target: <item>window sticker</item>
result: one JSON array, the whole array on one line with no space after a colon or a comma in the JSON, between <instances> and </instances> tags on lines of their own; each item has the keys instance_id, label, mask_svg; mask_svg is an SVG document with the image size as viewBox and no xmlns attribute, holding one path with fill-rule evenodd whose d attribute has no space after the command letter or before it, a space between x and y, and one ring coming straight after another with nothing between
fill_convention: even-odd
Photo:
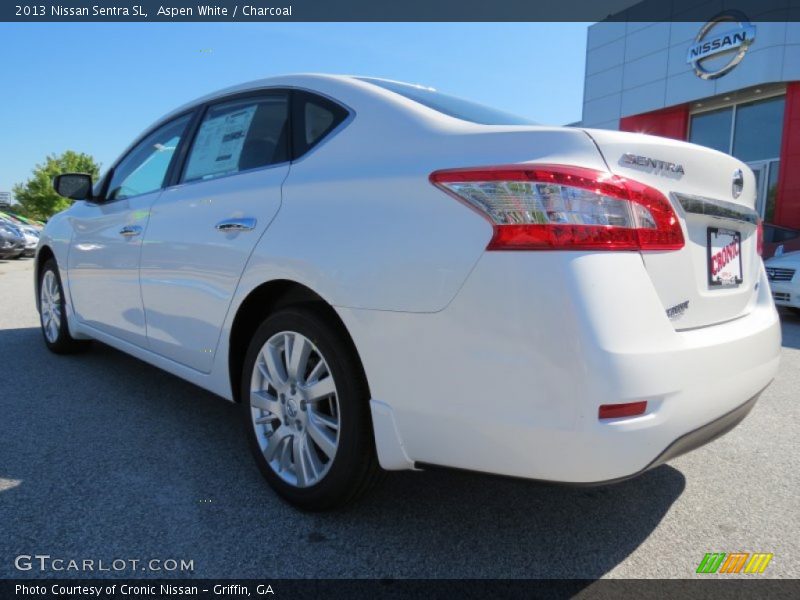
<instances>
[{"instance_id":1,"label":"window sticker","mask_svg":"<svg viewBox=\"0 0 800 600\"><path fill-rule=\"evenodd\" d=\"M185 180L191 180L211 178L237 171L242 149L257 106L253 105L242 109L205 120L202 124L198 132L187 167Z\"/></svg>"}]
</instances>

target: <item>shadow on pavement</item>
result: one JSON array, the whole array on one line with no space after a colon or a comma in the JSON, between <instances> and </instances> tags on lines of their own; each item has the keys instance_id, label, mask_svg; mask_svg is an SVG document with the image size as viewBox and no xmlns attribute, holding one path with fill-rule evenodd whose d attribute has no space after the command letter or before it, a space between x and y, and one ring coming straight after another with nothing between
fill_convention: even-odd
<instances>
[{"instance_id":1,"label":"shadow on pavement","mask_svg":"<svg viewBox=\"0 0 800 600\"><path fill-rule=\"evenodd\" d=\"M5 351L0 408L0 577L40 577L41 573L14 571L13 556L42 553L76 559L169 558L194 560L194 572L185 575L201 577L436 577L597 578L610 571L646 540L685 488L684 475L670 466L661 467L635 480L600 488L570 488L457 472L390 473L381 487L349 509L327 514L302 514L280 501L264 483L247 451L236 406L99 343L84 355L56 356L46 351L37 328L0 330L0 345ZM63 572L51 575L75 577L102 575L97 573ZM165 577L162 573L135 573L140 576Z\"/></svg>"}]
</instances>

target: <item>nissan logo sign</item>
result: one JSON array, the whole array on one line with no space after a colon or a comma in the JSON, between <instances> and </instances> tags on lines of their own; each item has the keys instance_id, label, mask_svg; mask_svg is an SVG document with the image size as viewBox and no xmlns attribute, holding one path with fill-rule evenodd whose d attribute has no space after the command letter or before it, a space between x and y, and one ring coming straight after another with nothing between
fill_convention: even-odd
<instances>
[{"instance_id":1,"label":"nissan logo sign","mask_svg":"<svg viewBox=\"0 0 800 600\"><path fill-rule=\"evenodd\" d=\"M697 76L703 79L713 79L723 76L741 62L748 49L755 39L756 29L740 11L725 11L712 19L701 28L687 54L687 63L693 66Z\"/></svg>"}]
</instances>

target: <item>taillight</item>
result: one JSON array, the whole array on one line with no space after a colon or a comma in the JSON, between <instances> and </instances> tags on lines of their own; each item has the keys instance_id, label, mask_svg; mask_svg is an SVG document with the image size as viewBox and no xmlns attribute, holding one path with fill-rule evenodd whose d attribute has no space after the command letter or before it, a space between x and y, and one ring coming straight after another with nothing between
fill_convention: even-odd
<instances>
[{"instance_id":1,"label":"taillight","mask_svg":"<svg viewBox=\"0 0 800 600\"><path fill-rule=\"evenodd\" d=\"M757 252L759 256L763 256L763 245L764 241L763 228L763 221L758 217L757 224Z\"/></svg>"},{"instance_id":2,"label":"taillight","mask_svg":"<svg viewBox=\"0 0 800 600\"><path fill-rule=\"evenodd\" d=\"M684 247L684 238L678 218L666 197L655 188L608 173L585 168L556 165L510 166L435 171L430 177L431 182L477 211L493 225L494 234L486 250L676 250Z\"/></svg>"}]
</instances>

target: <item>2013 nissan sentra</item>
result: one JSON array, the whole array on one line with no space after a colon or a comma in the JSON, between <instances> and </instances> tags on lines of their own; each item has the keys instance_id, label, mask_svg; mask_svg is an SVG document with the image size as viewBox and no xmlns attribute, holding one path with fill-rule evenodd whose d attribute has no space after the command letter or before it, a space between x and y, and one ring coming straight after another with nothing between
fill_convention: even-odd
<instances>
[{"instance_id":1,"label":"2013 nissan sentra","mask_svg":"<svg viewBox=\"0 0 800 600\"><path fill-rule=\"evenodd\" d=\"M709 148L640 134L534 125L521 118L419 86L361 77L302 75L262 80L230 88L189 103L161 119L131 145L96 184L83 174L61 174L53 184L75 204L50 220L41 237L36 260L36 294L45 344L56 353L79 350L95 338L239 404L256 461L270 485L287 500L306 509L328 509L358 497L385 471L443 466L557 482L596 483L631 477L719 436L741 421L777 372L781 344L779 322L759 252L760 234L754 175L742 162Z\"/></svg>"}]
</instances>

